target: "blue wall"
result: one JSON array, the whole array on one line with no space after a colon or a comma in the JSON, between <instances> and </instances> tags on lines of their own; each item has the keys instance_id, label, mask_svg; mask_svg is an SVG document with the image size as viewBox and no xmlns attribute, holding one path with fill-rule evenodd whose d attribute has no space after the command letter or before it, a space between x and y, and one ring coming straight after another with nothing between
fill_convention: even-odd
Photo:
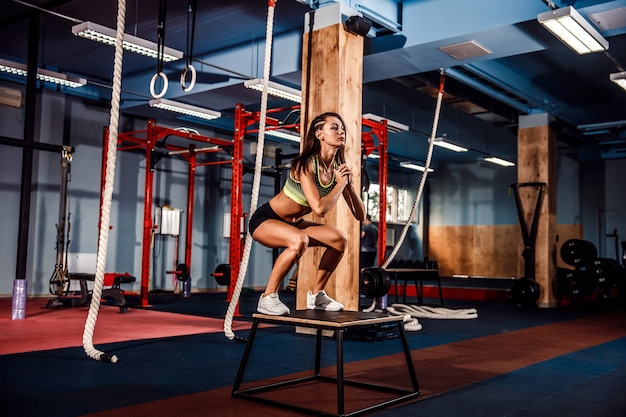
<instances>
[{"instance_id":1,"label":"blue wall","mask_svg":"<svg viewBox=\"0 0 626 417\"><path fill-rule=\"evenodd\" d=\"M70 188L70 253L96 253L97 245L103 127L109 123L109 109L58 93L45 90L40 95L40 111L36 129L38 141L61 145L65 136L74 148ZM509 185L516 182L516 168L501 168L481 162L460 163L444 158L429 177L425 198L428 204L420 207L419 220L411 229L419 239L405 239L398 257L421 257L424 228L428 225L463 225L518 224L514 197L509 192ZM626 238L626 199L622 184L626 169L622 160L592 161L579 162L568 156L559 156L557 163L557 197L558 223L583 223L585 237L597 244L603 256L614 256L614 239L605 237L615 229ZM231 171L229 165L197 168L194 208L191 269L194 290L222 289L210 275L218 264L228 263L229 240L223 237L224 215L230 211ZM141 270L145 160L142 155L124 151L118 153L106 271L127 272L139 277ZM27 277L30 295L47 295L49 280L55 265L56 225L59 219L60 154L35 150ZM0 218L0 262L3 272L0 278L0 295L10 295L15 277L22 149L2 144L0 155L0 198L3 214ZM185 209L187 190L187 161L174 157L161 160L156 166L154 188L154 203ZM173 289L173 278L165 272L174 268L176 258L174 238L157 237L152 250L152 289ZM264 287L272 265L272 251L255 243L252 251L245 286ZM21 139L23 134L23 110L0 106L0 136ZM416 190L421 174L393 168L389 174L389 184ZM122 117L119 132L145 129L147 121ZM263 176L259 205L274 195L274 179ZM244 176L244 210L249 211L252 173ZM232 139L227 135L194 126L202 135ZM183 260L185 219L183 214L179 258ZM245 146L245 161L252 166L251 140ZM376 167L368 164L368 171L372 182L377 182ZM285 153L297 152L297 145L282 144ZM472 129L474 124L463 121L457 125ZM399 235L402 225L389 225ZM274 161L267 158L263 165L271 165ZM421 123L425 129L429 122L425 120ZM139 282L132 289L138 291Z\"/></svg>"}]
</instances>

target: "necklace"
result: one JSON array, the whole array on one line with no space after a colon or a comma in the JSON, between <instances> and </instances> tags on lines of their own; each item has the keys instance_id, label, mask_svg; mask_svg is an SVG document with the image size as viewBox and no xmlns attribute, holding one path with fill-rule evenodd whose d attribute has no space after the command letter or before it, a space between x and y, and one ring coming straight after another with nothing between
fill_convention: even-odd
<instances>
[{"instance_id":1,"label":"necklace","mask_svg":"<svg viewBox=\"0 0 626 417\"><path fill-rule=\"evenodd\" d=\"M325 170L325 172L329 172L328 166L327 165L322 158L319 158L319 159L323 165ZM331 162L331 167L333 166L334 158L333 159Z\"/></svg>"}]
</instances>

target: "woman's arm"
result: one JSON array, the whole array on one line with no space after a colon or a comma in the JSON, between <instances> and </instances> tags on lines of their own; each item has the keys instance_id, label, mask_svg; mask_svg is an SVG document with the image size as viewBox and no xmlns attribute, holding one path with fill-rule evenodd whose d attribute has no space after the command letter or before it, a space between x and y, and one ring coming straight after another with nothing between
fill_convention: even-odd
<instances>
[{"instance_id":1,"label":"woman's arm","mask_svg":"<svg viewBox=\"0 0 626 417\"><path fill-rule=\"evenodd\" d=\"M357 220L362 221L365 217L365 212L364 205L360 197L354 190L350 183L351 171L345 164L340 165L334 172L336 184L332 191L324 197L320 197L315 180L314 164L312 163L301 176L300 181L303 191L312 210L318 217L323 217L336 205L339 198L343 195L344 199L348 205L353 215Z\"/></svg>"},{"instance_id":2,"label":"woman's arm","mask_svg":"<svg viewBox=\"0 0 626 417\"><path fill-rule=\"evenodd\" d=\"M300 182L305 196L313 213L320 217L324 217L337 203L347 183L347 179L339 174L339 170L335 170L335 178L336 184L332 191L327 195L321 198L315 180L315 171L314 164L312 161L300 175Z\"/></svg>"},{"instance_id":3,"label":"woman's arm","mask_svg":"<svg viewBox=\"0 0 626 417\"><path fill-rule=\"evenodd\" d=\"M363 201L359 195L354 189L351 182L344 188L343 193L344 199L348 205L353 215L357 220L362 221L366 218L366 213Z\"/></svg>"}]
</instances>

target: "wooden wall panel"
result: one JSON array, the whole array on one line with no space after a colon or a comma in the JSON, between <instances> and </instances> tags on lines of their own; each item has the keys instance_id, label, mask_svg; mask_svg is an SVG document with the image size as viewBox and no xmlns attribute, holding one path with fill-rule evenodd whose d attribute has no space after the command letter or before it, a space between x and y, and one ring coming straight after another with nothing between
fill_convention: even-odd
<instances>
[{"instance_id":1,"label":"wooden wall panel","mask_svg":"<svg viewBox=\"0 0 626 417\"><path fill-rule=\"evenodd\" d=\"M522 239L519 225L445 226L429 226L429 235L428 252L431 259L437 260L441 276L447 276L459 275L482 276L492 278L505 278L518 277L523 269L522 248ZM582 238L582 226L577 224L557 225L557 239L544 257L557 258L557 265L561 267L567 267L560 258L559 252L562 243L571 238Z\"/></svg>"}]
</instances>

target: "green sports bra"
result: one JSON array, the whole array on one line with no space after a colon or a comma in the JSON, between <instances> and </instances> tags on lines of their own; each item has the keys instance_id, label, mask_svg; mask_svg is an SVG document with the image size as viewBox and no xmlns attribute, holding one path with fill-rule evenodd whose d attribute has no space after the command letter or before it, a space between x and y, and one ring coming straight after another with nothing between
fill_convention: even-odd
<instances>
[{"instance_id":1,"label":"green sports bra","mask_svg":"<svg viewBox=\"0 0 626 417\"><path fill-rule=\"evenodd\" d=\"M301 183L293 178L290 171L289 176L284 186L283 190L286 195L295 202L306 207L310 207L310 206L302 189ZM315 182L321 198L327 195L332 191L336 183L334 171L331 181L327 184L323 184L320 179L319 172L318 156L316 156L314 160L315 168ZM336 162L333 160L333 168L336 168Z\"/></svg>"}]
</instances>

